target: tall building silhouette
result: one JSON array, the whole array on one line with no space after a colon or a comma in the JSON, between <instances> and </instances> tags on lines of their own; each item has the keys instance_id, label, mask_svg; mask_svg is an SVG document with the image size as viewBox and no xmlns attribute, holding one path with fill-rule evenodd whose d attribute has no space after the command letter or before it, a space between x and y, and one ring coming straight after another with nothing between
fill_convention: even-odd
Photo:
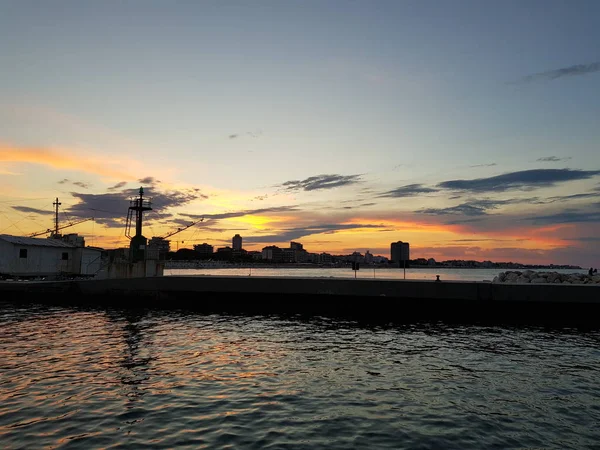
<instances>
[{"instance_id":1,"label":"tall building silhouette","mask_svg":"<svg viewBox=\"0 0 600 450\"><path fill-rule=\"evenodd\" d=\"M397 263L404 261L408 261L410 258L409 242L398 241L391 244L391 260Z\"/></svg>"},{"instance_id":2,"label":"tall building silhouette","mask_svg":"<svg viewBox=\"0 0 600 450\"><path fill-rule=\"evenodd\" d=\"M235 235L232 239L232 247L233 251L241 251L242 249L242 238L239 234L235 234Z\"/></svg>"}]
</instances>

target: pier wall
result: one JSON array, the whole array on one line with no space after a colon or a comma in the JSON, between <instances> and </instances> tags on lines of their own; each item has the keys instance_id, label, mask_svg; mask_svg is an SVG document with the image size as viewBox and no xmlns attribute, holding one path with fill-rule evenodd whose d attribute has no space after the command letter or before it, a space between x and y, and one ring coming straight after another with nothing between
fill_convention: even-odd
<instances>
[{"instance_id":1,"label":"pier wall","mask_svg":"<svg viewBox=\"0 0 600 450\"><path fill-rule=\"evenodd\" d=\"M77 280L58 282L0 282L0 299L78 304L97 304L125 307L185 308L206 312L309 314L317 314L388 320L440 319L529 321L535 320L574 321L600 324L600 285L519 284L457 281L389 280L277 277L180 276L146 278Z\"/></svg>"}]
</instances>

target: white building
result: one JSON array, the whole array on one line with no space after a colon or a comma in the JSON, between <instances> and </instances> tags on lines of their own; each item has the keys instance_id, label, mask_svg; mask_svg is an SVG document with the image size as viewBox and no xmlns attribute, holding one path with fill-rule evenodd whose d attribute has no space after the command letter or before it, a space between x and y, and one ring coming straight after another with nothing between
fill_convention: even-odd
<instances>
[{"instance_id":1,"label":"white building","mask_svg":"<svg viewBox=\"0 0 600 450\"><path fill-rule=\"evenodd\" d=\"M53 238L36 238L6 235L0 235L0 276L37 277L44 277L60 275L93 275L100 269L102 262L102 250L97 248L82 247Z\"/></svg>"},{"instance_id":2,"label":"white building","mask_svg":"<svg viewBox=\"0 0 600 450\"><path fill-rule=\"evenodd\" d=\"M75 250L75 263L80 269L74 273L81 275L92 276L96 276L106 264L106 250L96 247L77 247Z\"/></svg>"}]
</instances>

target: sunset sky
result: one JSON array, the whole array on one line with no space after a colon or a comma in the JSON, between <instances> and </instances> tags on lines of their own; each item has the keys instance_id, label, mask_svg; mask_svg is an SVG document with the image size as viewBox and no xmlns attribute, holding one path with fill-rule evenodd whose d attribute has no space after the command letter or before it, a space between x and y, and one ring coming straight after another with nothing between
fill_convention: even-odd
<instances>
[{"instance_id":1,"label":"sunset sky","mask_svg":"<svg viewBox=\"0 0 600 450\"><path fill-rule=\"evenodd\" d=\"M245 250L260 250L269 244L288 248L290 241L301 242L307 251L346 254L357 251L390 257L390 243L401 240L410 242L412 258L465 259L600 266L600 6L599 0L429 1L380 0L174 1L131 0L125 1L0 0L0 234L26 236L53 227L53 202L58 196L61 225L93 216L92 220L64 229L85 236L87 244L113 248L130 244L124 233L129 200L142 186L154 205L143 230L146 237L161 236L204 217L203 221L172 237L172 250L206 242L217 247L230 246L233 234L241 234Z\"/></svg>"}]
</instances>

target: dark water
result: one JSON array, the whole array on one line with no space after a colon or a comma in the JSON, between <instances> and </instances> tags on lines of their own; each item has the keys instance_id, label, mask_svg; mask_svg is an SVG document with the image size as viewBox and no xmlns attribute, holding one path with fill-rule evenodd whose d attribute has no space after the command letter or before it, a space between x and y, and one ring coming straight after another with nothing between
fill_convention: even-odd
<instances>
[{"instance_id":1,"label":"dark water","mask_svg":"<svg viewBox=\"0 0 600 450\"><path fill-rule=\"evenodd\" d=\"M76 448L341 449L473 449L546 448L567 449L600 448L600 332L596 330L491 327L426 324L377 326L319 318L307 320L264 317L205 315L173 311L132 311L0 305L0 448Z\"/></svg>"}]
</instances>

